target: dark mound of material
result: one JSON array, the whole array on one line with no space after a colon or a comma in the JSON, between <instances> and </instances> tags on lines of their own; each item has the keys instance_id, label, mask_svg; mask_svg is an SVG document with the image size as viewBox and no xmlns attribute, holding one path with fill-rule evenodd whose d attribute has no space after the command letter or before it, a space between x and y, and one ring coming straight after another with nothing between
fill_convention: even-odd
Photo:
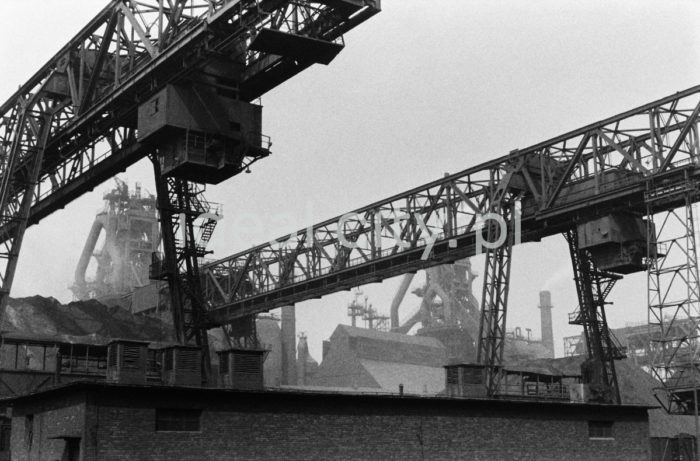
<instances>
[{"instance_id":1,"label":"dark mound of material","mask_svg":"<svg viewBox=\"0 0 700 461\"><path fill-rule=\"evenodd\" d=\"M621 397L622 404L638 404L659 406L659 402L654 396L655 392L662 384L629 359L624 360L615 361L615 365ZM649 410L650 428L650 437L674 437L682 433L694 433L694 416L669 415L661 408ZM518 362L518 367L533 367L539 369L544 369L553 374L575 375L580 373L581 364L584 360L584 356L574 356L555 359L538 359Z\"/></svg>"},{"instance_id":2,"label":"dark mound of material","mask_svg":"<svg viewBox=\"0 0 700 461\"><path fill-rule=\"evenodd\" d=\"M173 341L173 327L157 319L133 314L126 310L117 306L108 307L94 300L72 302L66 305L59 303L56 299L39 296L22 298L10 298L0 330L15 335L25 334L29 336L56 337L91 337L91 342L103 340L106 342L113 338L164 342Z\"/></svg>"}]
</instances>

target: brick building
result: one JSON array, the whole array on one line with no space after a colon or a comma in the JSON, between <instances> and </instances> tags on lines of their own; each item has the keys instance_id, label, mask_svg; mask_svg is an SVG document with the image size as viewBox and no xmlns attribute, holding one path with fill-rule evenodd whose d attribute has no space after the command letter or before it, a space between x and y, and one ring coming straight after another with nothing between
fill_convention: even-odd
<instances>
[{"instance_id":1,"label":"brick building","mask_svg":"<svg viewBox=\"0 0 700 461\"><path fill-rule=\"evenodd\" d=\"M426 459L499 460L649 460L647 407L630 405L590 405L550 402L514 401L355 394L307 393L280 391L253 391L77 382L12 399L12 458L20 460L94 460L165 461L253 459Z\"/></svg>"}]
</instances>

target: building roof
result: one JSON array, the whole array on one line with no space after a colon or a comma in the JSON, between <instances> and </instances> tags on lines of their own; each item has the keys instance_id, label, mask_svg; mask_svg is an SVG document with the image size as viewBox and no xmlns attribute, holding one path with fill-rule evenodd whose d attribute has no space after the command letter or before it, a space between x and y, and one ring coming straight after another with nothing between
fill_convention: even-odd
<instances>
[{"instance_id":1,"label":"building roof","mask_svg":"<svg viewBox=\"0 0 700 461\"><path fill-rule=\"evenodd\" d=\"M253 400L277 408L275 401L285 400L294 403L296 408L302 410L307 407L304 402L329 403L333 401L347 403L352 411L352 401L376 402L377 405L385 405L393 402L406 408L434 408L438 406L453 411L463 408L479 409L483 410L497 409L528 414L534 410L546 411L555 414L582 412L589 414L618 416L624 412L632 412L636 414L647 411L650 407L645 405L619 405L588 403L573 403L557 401L536 401L438 396L402 395L395 393L332 392L307 388L302 390L279 388L271 388L260 390L242 390L236 389L111 383L90 381L74 381L26 394L2 399L4 403L14 406L57 398L76 393L89 393L109 399L120 396L128 397L127 402L145 401L151 403L155 399L165 399L169 401L187 401L189 406L195 404L197 399L209 400L217 404L226 404L234 402L244 404ZM333 412L338 408L324 403L323 407Z\"/></svg>"},{"instance_id":2,"label":"building roof","mask_svg":"<svg viewBox=\"0 0 700 461\"><path fill-rule=\"evenodd\" d=\"M444 369L434 367L418 365L367 360L359 360L362 365L382 389L397 392L401 384L405 393L420 394L436 394L442 391L445 387L445 374Z\"/></svg>"},{"instance_id":3,"label":"building roof","mask_svg":"<svg viewBox=\"0 0 700 461\"><path fill-rule=\"evenodd\" d=\"M444 349L444 347L440 341L434 338L426 336L418 336L377 330L350 326L350 325L339 324L334 332L341 331L345 333L350 337L372 339L412 345L420 345L428 347L434 347Z\"/></svg>"},{"instance_id":4,"label":"building roof","mask_svg":"<svg viewBox=\"0 0 700 461\"><path fill-rule=\"evenodd\" d=\"M315 374L308 384L319 386L342 387L348 389L367 388L398 392L399 385L403 385L404 392L415 394L435 394L444 390L445 376L443 366L446 360L446 349L438 339L432 337L408 335L354 327L346 325L339 325L331 336L329 350Z\"/></svg>"},{"instance_id":5,"label":"building roof","mask_svg":"<svg viewBox=\"0 0 700 461\"><path fill-rule=\"evenodd\" d=\"M383 362L419 365L429 367L440 367L446 362L446 348L437 338L401 334L354 327L339 324L331 337L331 348L338 349L338 342L345 342L344 337L348 338L348 347L352 354L361 359Z\"/></svg>"},{"instance_id":6,"label":"building roof","mask_svg":"<svg viewBox=\"0 0 700 461\"><path fill-rule=\"evenodd\" d=\"M281 385L275 387L285 391L307 393L320 393L318 392L327 393L360 394L380 394L387 395L396 394L396 392L374 387L356 387L350 388L342 386L326 386L304 385Z\"/></svg>"}]
</instances>

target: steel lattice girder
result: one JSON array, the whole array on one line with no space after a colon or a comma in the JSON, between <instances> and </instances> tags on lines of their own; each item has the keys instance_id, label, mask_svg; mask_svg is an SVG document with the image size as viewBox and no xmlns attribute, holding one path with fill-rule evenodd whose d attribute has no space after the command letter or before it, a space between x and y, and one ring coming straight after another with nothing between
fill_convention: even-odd
<instances>
[{"instance_id":1,"label":"steel lattice girder","mask_svg":"<svg viewBox=\"0 0 700 461\"><path fill-rule=\"evenodd\" d=\"M367 206L284 237L203 266L205 297L210 308L207 318L208 326L222 325L233 319L408 272L474 255L476 251L476 231L481 224L478 218L491 210L489 195L492 179L512 170L506 199L521 197L521 218L517 223L521 241L537 241L543 237L567 231L574 220L602 215L618 209L646 213L644 194L647 181L653 178L658 184L677 185L687 175L698 178L698 114L700 110L700 85L524 149ZM670 210L682 204L677 201L668 201L662 206Z\"/></svg>"},{"instance_id":2,"label":"steel lattice girder","mask_svg":"<svg viewBox=\"0 0 700 461\"><path fill-rule=\"evenodd\" d=\"M502 375L501 369L505 344L507 304L509 288L512 248L514 241L514 227L517 211L513 201L508 199L510 184L517 167L513 166L506 171L491 177L491 192L489 198L490 207L489 212L503 217L506 224L505 230L492 222L486 227L486 241L494 244L500 241L500 245L488 245L486 249L478 349L476 362L486 364L486 385L488 395L492 396L497 393Z\"/></svg>"},{"instance_id":3,"label":"steel lattice girder","mask_svg":"<svg viewBox=\"0 0 700 461\"><path fill-rule=\"evenodd\" d=\"M656 225L648 228L649 241L656 242L658 250L648 257L650 264L647 272L648 280L648 313L650 352L649 367L653 375L662 382L664 392L657 394L657 398L670 413L692 414L694 410L692 393L700 380L700 374L697 367L700 353L700 278L698 274L695 221L692 204L699 192L696 184L688 182L675 190L651 189L647 195L649 208L648 220ZM665 200L668 193L679 195L686 201L685 207L657 214L658 202Z\"/></svg>"},{"instance_id":4,"label":"steel lattice girder","mask_svg":"<svg viewBox=\"0 0 700 461\"><path fill-rule=\"evenodd\" d=\"M30 212L33 188L38 180L40 169L54 111L53 107L44 107L34 99L29 99L17 116L15 135L9 147L9 154L6 160L7 167L17 172L22 181L13 180L8 176L0 177L0 222L4 225L0 227L0 263L4 270L0 274L0 312L4 312L15 270ZM12 223L11 231L6 224Z\"/></svg>"},{"instance_id":5,"label":"steel lattice girder","mask_svg":"<svg viewBox=\"0 0 700 461\"><path fill-rule=\"evenodd\" d=\"M342 48L342 34L379 12L380 0L365 0L360 3L334 2L330 5L316 2L283 0L113 0L0 108L0 181L3 192L0 196L0 243L10 247L27 225L32 225L150 153L150 149L138 142L136 135L138 105L169 83L196 80L222 87L222 83L207 76L206 66L225 63L227 79L224 89L237 94L240 99L250 101L310 66L314 61L275 54L253 46L257 35L274 32ZM37 180L28 180L24 170L37 154L40 137L36 122L26 121L28 111L51 107L50 126L40 161ZM0 267L3 293L9 292L17 251L8 249ZM20 217L20 205L25 195L30 198L28 216ZM242 163L241 170L257 159L248 156Z\"/></svg>"},{"instance_id":6,"label":"steel lattice girder","mask_svg":"<svg viewBox=\"0 0 700 461\"><path fill-rule=\"evenodd\" d=\"M507 242L495 249L489 249L486 254L478 350L477 362L486 365L486 385L488 395L493 396L498 393L501 378L506 335L506 323L507 305L512 255L512 238Z\"/></svg>"},{"instance_id":7,"label":"steel lattice girder","mask_svg":"<svg viewBox=\"0 0 700 461\"><path fill-rule=\"evenodd\" d=\"M571 229L565 235L569 247L579 304L578 309L574 314L575 320L569 323L581 324L583 328L588 357L593 361L592 366L597 369L592 370L594 376L591 382L591 391L595 399L609 403L621 403L619 389L614 361L625 357L620 348L616 343L608 327L605 309L607 295L618 280L623 278L616 274L600 271L595 265L588 252L579 248L577 229Z\"/></svg>"}]
</instances>

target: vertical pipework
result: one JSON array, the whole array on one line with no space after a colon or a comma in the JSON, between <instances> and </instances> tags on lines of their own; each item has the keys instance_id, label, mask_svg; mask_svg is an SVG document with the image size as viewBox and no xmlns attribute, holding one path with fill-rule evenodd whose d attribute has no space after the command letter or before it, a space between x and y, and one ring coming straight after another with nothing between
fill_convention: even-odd
<instances>
[{"instance_id":1,"label":"vertical pipework","mask_svg":"<svg viewBox=\"0 0 700 461\"><path fill-rule=\"evenodd\" d=\"M295 306L285 306L281 308L281 336L282 358L282 384L293 385L297 385L296 335L295 316Z\"/></svg>"},{"instance_id":2,"label":"vertical pipework","mask_svg":"<svg viewBox=\"0 0 700 461\"><path fill-rule=\"evenodd\" d=\"M87 299L88 295L86 279L86 271L92 257L101 232L104 227L104 220L102 216L98 216L93 223L87 240L84 246L74 275L75 279L73 290L75 297L80 300Z\"/></svg>"},{"instance_id":3,"label":"vertical pipework","mask_svg":"<svg viewBox=\"0 0 700 461\"><path fill-rule=\"evenodd\" d=\"M297 384L302 386L306 385L307 377L307 367L308 347L306 337L303 332L299 337L298 347L297 376Z\"/></svg>"},{"instance_id":4,"label":"vertical pipework","mask_svg":"<svg viewBox=\"0 0 700 461\"><path fill-rule=\"evenodd\" d=\"M541 291L539 294L540 301L539 305L541 322L541 327L542 343L549 352L549 358L554 358L554 340L553 336L551 295L550 291Z\"/></svg>"},{"instance_id":5,"label":"vertical pipework","mask_svg":"<svg viewBox=\"0 0 700 461\"><path fill-rule=\"evenodd\" d=\"M394 329L399 327L399 308L412 281L416 273L409 273L405 274L397 291L392 301L390 309L390 316L391 328ZM353 326L355 326L355 320L353 316Z\"/></svg>"}]
</instances>

